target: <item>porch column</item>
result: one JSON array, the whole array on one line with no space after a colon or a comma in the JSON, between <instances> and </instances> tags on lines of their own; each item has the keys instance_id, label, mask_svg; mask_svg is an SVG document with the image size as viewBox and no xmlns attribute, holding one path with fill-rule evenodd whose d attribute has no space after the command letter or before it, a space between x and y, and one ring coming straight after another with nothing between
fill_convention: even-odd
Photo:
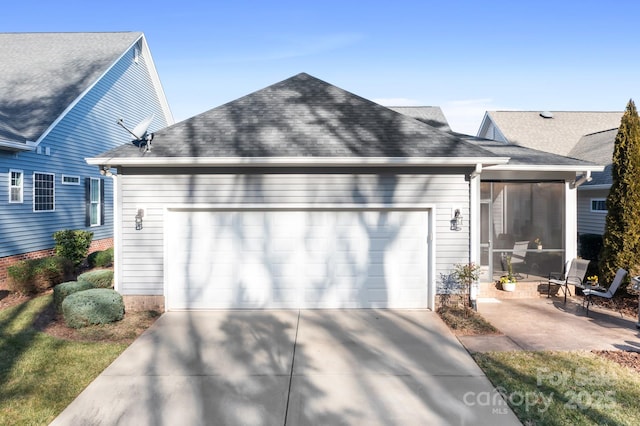
<instances>
[{"instance_id":1,"label":"porch column","mask_svg":"<svg viewBox=\"0 0 640 426\"><path fill-rule=\"evenodd\" d=\"M480 230L481 224L480 201L480 175L482 167L479 163L476 167L475 172L471 173L469 178L470 184L469 215L469 225L470 257L470 261L480 266ZM479 282L475 282L471 284L470 293L470 303L473 309L477 310L477 300L479 292Z\"/></svg>"},{"instance_id":2,"label":"porch column","mask_svg":"<svg viewBox=\"0 0 640 426\"><path fill-rule=\"evenodd\" d=\"M572 188L571 182L565 182L565 247L566 257L565 261L567 261L577 257L577 188Z\"/></svg>"}]
</instances>

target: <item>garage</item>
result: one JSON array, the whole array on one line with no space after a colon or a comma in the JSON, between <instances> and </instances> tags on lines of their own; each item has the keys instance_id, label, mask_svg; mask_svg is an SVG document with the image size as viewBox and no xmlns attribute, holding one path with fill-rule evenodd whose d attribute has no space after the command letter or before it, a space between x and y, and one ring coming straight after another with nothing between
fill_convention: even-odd
<instances>
[{"instance_id":1,"label":"garage","mask_svg":"<svg viewBox=\"0 0 640 426\"><path fill-rule=\"evenodd\" d=\"M410 208L317 208L265 207L237 209L225 208L197 209L185 207L168 209L165 216L165 301L167 310L205 309L350 308L426 308L428 303L430 210Z\"/></svg>"}]
</instances>

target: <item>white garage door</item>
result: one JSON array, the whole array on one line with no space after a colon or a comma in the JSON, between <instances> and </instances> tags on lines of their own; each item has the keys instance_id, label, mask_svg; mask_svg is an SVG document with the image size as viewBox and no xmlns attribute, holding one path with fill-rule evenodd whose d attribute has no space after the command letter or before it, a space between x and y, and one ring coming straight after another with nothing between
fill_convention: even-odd
<instances>
[{"instance_id":1,"label":"white garage door","mask_svg":"<svg viewBox=\"0 0 640 426\"><path fill-rule=\"evenodd\" d=\"M389 210L295 211L272 210L267 211L169 211L166 218L167 257L166 292L168 309L264 308L427 308L428 211Z\"/></svg>"}]
</instances>

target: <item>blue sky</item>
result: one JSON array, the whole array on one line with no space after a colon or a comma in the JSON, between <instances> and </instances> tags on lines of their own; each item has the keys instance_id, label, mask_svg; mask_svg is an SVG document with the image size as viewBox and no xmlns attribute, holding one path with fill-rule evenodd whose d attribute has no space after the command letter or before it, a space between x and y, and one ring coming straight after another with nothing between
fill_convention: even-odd
<instances>
[{"instance_id":1,"label":"blue sky","mask_svg":"<svg viewBox=\"0 0 640 426\"><path fill-rule=\"evenodd\" d=\"M366 98L388 105L440 105L455 131L475 134L486 109L615 111L624 109L629 99L640 102L640 4L637 0L581 1L473 1L469 0L429 1L390 0L256 1L240 0L178 1L63 1L24 0L5 2L0 13L0 32L79 31L144 31L176 121L182 120L304 71Z\"/></svg>"}]
</instances>

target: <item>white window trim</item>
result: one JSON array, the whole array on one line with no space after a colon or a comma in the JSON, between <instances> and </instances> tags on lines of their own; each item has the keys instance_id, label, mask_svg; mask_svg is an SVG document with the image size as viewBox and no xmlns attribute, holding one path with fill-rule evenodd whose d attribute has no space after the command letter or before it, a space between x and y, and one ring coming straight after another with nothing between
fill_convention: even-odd
<instances>
[{"instance_id":1,"label":"white window trim","mask_svg":"<svg viewBox=\"0 0 640 426\"><path fill-rule=\"evenodd\" d=\"M23 170L13 169L9 169L8 182L9 190L8 199L9 204L22 204L24 201L24 174ZM20 201L15 201L11 199L11 195L12 189L17 187L12 186L11 180L11 173L21 173L21 184L19 188L20 190Z\"/></svg>"},{"instance_id":2,"label":"white window trim","mask_svg":"<svg viewBox=\"0 0 640 426\"><path fill-rule=\"evenodd\" d=\"M61 175L61 184L66 185L80 186L80 176L72 175L63 175L65 174ZM71 178L76 180L76 182L65 182L65 178Z\"/></svg>"},{"instance_id":3,"label":"white window trim","mask_svg":"<svg viewBox=\"0 0 640 426\"><path fill-rule=\"evenodd\" d=\"M34 171L32 176L33 182L32 197L33 195L32 205L32 209L34 213L45 213L54 212L56 207L55 198L55 174L53 173ZM52 176L53 191L52 198L52 209L48 210L36 210L36 174Z\"/></svg>"},{"instance_id":4,"label":"white window trim","mask_svg":"<svg viewBox=\"0 0 640 426\"><path fill-rule=\"evenodd\" d=\"M599 202L601 201L605 202L605 206L606 208L606 198L592 198L591 197L589 207L590 205L590 211L594 213L606 214L608 211L608 209L603 210L599 210L593 209L593 204L595 200L595 202Z\"/></svg>"},{"instance_id":5,"label":"white window trim","mask_svg":"<svg viewBox=\"0 0 640 426\"><path fill-rule=\"evenodd\" d=\"M91 223L89 227L95 227L102 226L101 219L102 215L101 214L101 206L102 204L100 188L101 188L101 179L97 178L90 178L91 182L89 189L91 194L91 192L93 185L96 184L98 188L98 200L94 203L91 199L91 195L90 196L90 210L93 204L97 204L97 208L96 212L97 216L96 219L97 223ZM91 222L91 216L90 219Z\"/></svg>"}]
</instances>

